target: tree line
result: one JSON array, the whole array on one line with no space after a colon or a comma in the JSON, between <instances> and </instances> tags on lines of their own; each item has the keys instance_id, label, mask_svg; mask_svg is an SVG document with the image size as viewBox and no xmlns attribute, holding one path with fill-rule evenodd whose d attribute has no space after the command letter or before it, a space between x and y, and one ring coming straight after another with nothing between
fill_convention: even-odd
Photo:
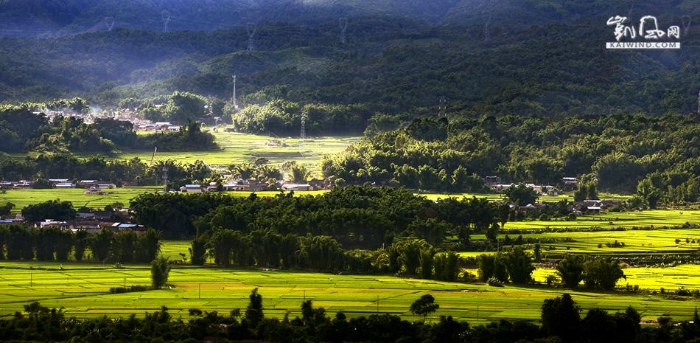
<instances>
[{"instance_id":1,"label":"tree line","mask_svg":"<svg viewBox=\"0 0 700 343\"><path fill-rule=\"evenodd\" d=\"M564 287L574 289L583 281L586 287L590 289L598 289L609 291L614 289L618 280L625 277L624 273L620 266L619 262L608 257L588 257L576 255L567 255L556 264L556 274ZM515 284L526 284L532 281L531 274L535 269L533 263L541 263L541 245L535 244L534 256L530 256L522 247L518 247L491 255L481 255L477 257L479 280L490 284L501 285L509 281ZM547 282L550 286L556 277L550 277Z\"/></svg>"},{"instance_id":2,"label":"tree line","mask_svg":"<svg viewBox=\"0 0 700 343\"><path fill-rule=\"evenodd\" d=\"M598 190L620 192L631 194L636 192L641 181L650 176L649 183L660 193L670 192L669 201L696 202L700 196L697 176L700 171L699 123L695 117L669 114L661 117L650 117L639 115L534 116L526 117L516 115L469 117L454 116L435 120L427 117L412 120L399 129L375 133L340 154L324 157L320 166L324 176L352 184L366 183L403 185L410 188L444 192L483 192L485 176L499 176L503 183L529 182L563 187L562 177L578 177L581 182L595 185Z\"/></svg>"},{"instance_id":3,"label":"tree line","mask_svg":"<svg viewBox=\"0 0 700 343\"><path fill-rule=\"evenodd\" d=\"M32 104L26 103L18 106L0 105L0 151L10 153L33 151L44 153L90 153L112 155L120 149L148 150L157 147L164 151L188 151L213 150L218 148L212 135L201 131L201 124L195 121L198 117L186 117L177 121L183 124L177 132L165 132L141 136L136 134L132 123L106 118L96 118L93 123L89 124L78 118L59 115L51 121L42 113L33 113L36 108L43 110L46 104Z\"/></svg>"},{"instance_id":4,"label":"tree line","mask_svg":"<svg viewBox=\"0 0 700 343\"><path fill-rule=\"evenodd\" d=\"M641 315L632 307L614 313L598 308L588 310L585 315L570 295L566 293L543 301L540 318L541 326L525 320L504 320L474 326L449 316L440 316L433 324L424 320L409 321L392 314L373 314L349 318L343 311L337 312L333 317L322 307L314 306L312 299L304 301L299 308L300 315L290 319L289 312L283 319L266 317L263 295L256 288L251 292L246 310L233 309L227 314L193 308L189 309L189 319L175 319L166 306L155 312L146 312L142 319L133 314L126 318L110 318L80 319L67 316L63 309L50 309L37 302L24 305L24 312L16 312L14 316L0 322L0 333L5 339L15 341L122 341L126 340L188 342L207 340L234 341L261 341L287 343L303 341L346 342L416 342L465 343L491 342L498 343L525 342L561 342L565 343L612 342L654 343L669 342L689 342L700 338L699 318L696 310L693 321L683 321L674 326L671 317L658 317L658 325L640 325ZM439 308L439 299L427 293L411 306L411 311L418 314Z\"/></svg>"},{"instance_id":5,"label":"tree line","mask_svg":"<svg viewBox=\"0 0 700 343\"><path fill-rule=\"evenodd\" d=\"M434 247L422 239L408 238L376 250L346 249L333 237L289 234L284 235L268 231L254 231L246 235L240 231L227 229L218 229L193 239L190 250L192 265L204 265L207 259L220 267L251 267L324 272L362 274L394 274L446 281L457 281L461 276L461 270L466 264L455 252Z\"/></svg>"},{"instance_id":6,"label":"tree line","mask_svg":"<svg viewBox=\"0 0 700 343\"><path fill-rule=\"evenodd\" d=\"M21 225L0 226L0 260L20 261L53 261L64 262L70 260L80 261L89 260L100 262L121 262L148 263L154 260L160 251L160 234L153 229L149 229L139 235L131 230L115 232L110 229L104 229L94 234L89 233L85 230L63 230L56 227L36 228L31 228ZM90 253L86 256L88 249Z\"/></svg>"},{"instance_id":7,"label":"tree line","mask_svg":"<svg viewBox=\"0 0 700 343\"><path fill-rule=\"evenodd\" d=\"M5 180L34 180L32 188L53 188L50 178L64 178L77 183L81 180L95 180L108 181L120 188L126 182L137 186L162 185L163 168L168 167L168 189L175 189L186 184L214 181L222 182L221 176L214 173L201 159L191 163L183 163L172 160L158 161L151 164L137 157L127 160L111 160L101 155L83 158L70 154L41 154L35 157L26 157L22 159L0 159L0 175Z\"/></svg>"},{"instance_id":8,"label":"tree line","mask_svg":"<svg viewBox=\"0 0 700 343\"><path fill-rule=\"evenodd\" d=\"M441 244L447 234L458 236L461 244L468 246L470 233L483 233L495 223L505 224L508 220L510 212L508 204L488 201L482 198L448 198L431 201L404 188L379 188L350 186L337 188L317 196L305 195L295 197L293 192L282 192L272 197L260 197L253 193L248 197L234 197L223 194L210 193L202 194L142 194L132 199L130 207L139 223L163 232L164 237L188 239L215 229L227 229L241 231L244 235L256 230L267 230L284 235L288 234L322 236L331 236L346 248L375 249L383 245L391 245L398 237L413 237L423 239L434 245Z\"/></svg>"}]
</instances>

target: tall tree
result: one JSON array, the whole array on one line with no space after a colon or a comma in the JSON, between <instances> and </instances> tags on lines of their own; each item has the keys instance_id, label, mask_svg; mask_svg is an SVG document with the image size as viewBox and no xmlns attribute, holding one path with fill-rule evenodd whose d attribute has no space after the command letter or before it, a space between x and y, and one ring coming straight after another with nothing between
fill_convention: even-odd
<instances>
[{"instance_id":1,"label":"tall tree","mask_svg":"<svg viewBox=\"0 0 700 343\"><path fill-rule=\"evenodd\" d=\"M169 261L169 259L161 256L151 261L151 277L152 285L153 289L160 289L167 284L168 279L171 268Z\"/></svg>"},{"instance_id":2,"label":"tall tree","mask_svg":"<svg viewBox=\"0 0 700 343\"><path fill-rule=\"evenodd\" d=\"M609 258L597 258L589 260L584 263L584 281L587 287L593 287L600 288L604 290L613 290L618 280L625 277L624 273L621 268L618 262Z\"/></svg>"},{"instance_id":3,"label":"tall tree","mask_svg":"<svg viewBox=\"0 0 700 343\"><path fill-rule=\"evenodd\" d=\"M557 336L561 338L562 342L574 342L580 333L580 317L579 313L580 309L573 300L569 294L565 293L560 297L545 300L541 310L541 316L542 324L541 329L546 336Z\"/></svg>"},{"instance_id":4,"label":"tall tree","mask_svg":"<svg viewBox=\"0 0 700 343\"><path fill-rule=\"evenodd\" d=\"M522 247L518 246L506 255L506 265L511 282L518 284L524 284L531 281L531 274L535 268L532 264L532 258L526 253Z\"/></svg>"},{"instance_id":5,"label":"tall tree","mask_svg":"<svg viewBox=\"0 0 700 343\"><path fill-rule=\"evenodd\" d=\"M583 279L584 263L584 258L580 256L568 254L557 264L556 269L557 274L561 279L564 287L571 288L576 288Z\"/></svg>"},{"instance_id":6,"label":"tall tree","mask_svg":"<svg viewBox=\"0 0 700 343\"><path fill-rule=\"evenodd\" d=\"M416 315L421 315L425 321L427 315L436 311L439 309L439 304L435 303L434 297L430 294L425 294L411 304L410 309L411 312Z\"/></svg>"},{"instance_id":7,"label":"tall tree","mask_svg":"<svg viewBox=\"0 0 700 343\"><path fill-rule=\"evenodd\" d=\"M253 289L249 298L249 303L246 309L245 316L245 320L251 325L249 326L253 328L257 327L260 322L264 319L263 306L263 300L262 296L258 292L258 288Z\"/></svg>"}]
</instances>

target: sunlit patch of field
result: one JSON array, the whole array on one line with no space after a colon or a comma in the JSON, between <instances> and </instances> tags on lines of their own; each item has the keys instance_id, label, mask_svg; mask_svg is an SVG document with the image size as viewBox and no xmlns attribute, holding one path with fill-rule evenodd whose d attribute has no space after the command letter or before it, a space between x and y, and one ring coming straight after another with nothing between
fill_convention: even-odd
<instances>
[{"instance_id":1,"label":"sunlit patch of field","mask_svg":"<svg viewBox=\"0 0 700 343\"><path fill-rule=\"evenodd\" d=\"M280 318L289 313L292 318L299 315L302 301L312 299L315 306L323 307L331 313L341 310L351 317L376 313L393 313L409 320L419 320L408 311L410 304L424 294L431 293L441 308L427 319L435 320L441 315L448 315L473 323L483 323L501 319L521 319L538 321L543 300L561 295L567 290L534 286L528 287L492 287L482 284L462 284L386 276L368 276L289 272L266 270L237 270L206 267L174 266L169 281L174 287L168 289L120 294L109 294L109 287L151 284L148 265L127 265L120 269L100 264L2 262L0 266L0 315L7 316L22 310L24 304L35 301L49 307L65 307L67 316L92 317L105 315L116 317L155 311L165 305L175 317L188 318L188 309L193 308L225 314L235 308L245 309L250 291L257 287L262 295L265 315ZM668 299L660 296L575 291L570 293L584 311L591 308L600 307L610 311L624 310L628 306L633 306L646 318L653 319L665 313L678 320L691 318L695 303Z\"/></svg>"},{"instance_id":2,"label":"sunlit patch of field","mask_svg":"<svg viewBox=\"0 0 700 343\"><path fill-rule=\"evenodd\" d=\"M279 164L290 161L295 161L305 165L320 177L319 164L322 157L344 151L351 144L359 141L362 137L309 137L305 139L302 146L299 137L283 137L225 132L221 129L217 129L218 133L210 131L215 137L215 141L221 149L217 151L191 152L173 152L157 151L153 161L174 160L183 163L190 163L200 160L210 165L221 166L248 162L252 163L258 158L267 158L271 164ZM117 157L121 159L130 159L138 156L141 160L150 162L153 155L152 151L135 151L122 153Z\"/></svg>"}]
</instances>

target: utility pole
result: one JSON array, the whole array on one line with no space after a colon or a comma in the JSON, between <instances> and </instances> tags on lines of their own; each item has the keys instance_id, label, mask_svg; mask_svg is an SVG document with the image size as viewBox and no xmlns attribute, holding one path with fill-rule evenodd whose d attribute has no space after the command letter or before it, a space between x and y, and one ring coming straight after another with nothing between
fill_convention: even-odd
<instances>
[{"instance_id":1,"label":"utility pole","mask_svg":"<svg viewBox=\"0 0 700 343\"><path fill-rule=\"evenodd\" d=\"M306 136L305 131L305 124L307 117L306 109L302 111L301 122L300 139L299 146L300 150L305 148L305 140Z\"/></svg>"},{"instance_id":2,"label":"utility pole","mask_svg":"<svg viewBox=\"0 0 700 343\"><path fill-rule=\"evenodd\" d=\"M441 117L446 117L446 108L447 102L446 97L442 96L441 96L439 100L439 112L438 117L443 118Z\"/></svg>"},{"instance_id":3,"label":"utility pole","mask_svg":"<svg viewBox=\"0 0 700 343\"><path fill-rule=\"evenodd\" d=\"M236 76L235 74L232 76L233 80L233 87L232 102L234 109L238 109L238 106L236 100Z\"/></svg>"},{"instance_id":4,"label":"utility pole","mask_svg":"<svg viewBox=\"0 0 700 343\"><path fill-rule=\"evenodd\" d=\"M163 174L162 175L163 179L164 187L163 191L167 193L167 188L168 172L168 168L167 166L163 166L162 171Z\"/></svg>"}]
</instances>

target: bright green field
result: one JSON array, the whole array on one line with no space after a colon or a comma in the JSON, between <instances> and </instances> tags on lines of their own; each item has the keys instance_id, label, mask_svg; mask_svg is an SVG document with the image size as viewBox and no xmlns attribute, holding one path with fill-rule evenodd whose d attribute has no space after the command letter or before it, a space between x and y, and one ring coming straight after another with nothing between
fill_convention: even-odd
<instances>
[{"instance_id":1,"label":"bright green field","mask_svg":"<svg viewBox=\"0 0 700 343\"><path fill-rule=\"evenodd\" d=\"M539 239L545 257L549 254L555 254L559 255L563 253L590 254L602 255L609 254L621 255L630 254L647 254L676 253L686 254L700 250L700 229L696 228L682 229L629 230L623 231L603 231L589 232L583 231L561 232L551 232L531 234L522 234L523 238ZM461 256L475 256L481 254L480 252L463 252ZM475 241L487 239L483 235L474 235L470 238ZM498 237L502 245L507 231ZM520 235L510 234L509 237L514 240ZM613 245L615 241L625 244L617 247ZM546 242L551 239L558 240L553 242ZM607 243L611 244L608 248ZM573 241L564 241L568 239ZM675 243L677 238L679 242Z\"/></svg>"},{"instance_id":2,"label":"bright green field","mask_svg":"<svg viewBox=\"0 0 700 343\"><path fill-rule=\"evenodd\" d=\"M116 188L105 190L109 194L99 195L95 195L85 194L85 189L74 188L72 189L37 189L15 190L7 190L5 194L0 194L0 203L11 202L15 204L14 212L20 212L22 208L35 203L58 199L65 201L71 201L76 209L82 206L94 208L104 208L104 206L117 202L121 202L124 206L128 207L131 199L140 194L148 192L152 192L163 189L162 187L151 186L147 187Z\"/></svg>"},{"instance_id":3,"label":"bright green field","mask_svg":"<svg viewBox=\"0 0 700 343\"><path fill-rule=\"evenodd\" d=\"M687 222L691 224L696 224L700 223L700 210L648 210L646 211L625 212L615 213L612 212L599 215L589 215L579 216L575 221L559 220L541 221L539 220L529 221L507 222L504 228L506 231L510 229L533 229L556 228L582 228L597 227L611 229L622 227L626 228L639 227L667 227L680 226Z\"/></svg>"},{"instance_id":4,"label":"bright green field","mask_svg":"<svg viewBox=\"0 0 700 343\"><path fill-rule=\"evenodd\" d=\"M682 287L689 290L693 290L700 289L700 266L687 264L671 267L629 267L623 269L626 279L620 279L617 284L618 288L627 285L638 285L640 289L660 291L661 287L668 291L675 291ZM551 268L538 268L533 273L533 278L539 282L544 283L547 276L556 274L555 270Z\"/></svg>"},{"instance_id":5,"label":"bright green field","mask_svg":"<svg viewBox=\"0 0 700 343\"><path fill-rule=\"evenodd\" d=\"M246 307L251 289L257 287L263 296L266 316L282 317L288 311L292 317L299 315L299 308L303 299L312 299L315 306L321 306L331 313L342 310L351 316L365 315L379 312L396 314L410 320L419 319L407 311L411 303L422 295L428 293L433 294L441 309L428 318L435 320L439 315L449 315L473 323L504 319L538 320L543 299L559 296L563 290L533 287L527 288L508 286L500 288L477 284L464 284L381 276L360 276L270 271L244 271L210 268L174 267L170 274L170 281L175 287L170 289L122 294L109 294L108 289L115 286L150 283L148 266L127 266L121 270L97 264L63 264L62 271L57 263L15 263L5 262L0 264L3 269L0 275L0 315L9 315L21 310L23 305L36 300L49 307L64 307L68 316L91 317L106 315L113 317L158 310L162 306L167 306L175 317L188 318L188 309L192 308L227 313L232 309ZM661 315L671 315L675 320L690 319L697 302L665 299L659 296L572 292L574 299L585 310L596 307L614 311L633 306L647 319L654 319Z\"/></svg>"},{"instance_id":6,"label":"bright green field","mask_svg":"<svg viewBox=\"0 0 700 343\"><path fill-rule=\"evenodd\" d=\"M338 153L344 150L351 144L359 141L361 137L311 137L306 139L303 149L299 147L299 137L278 138L273 136L268 136L238 133L227 133L222 131L212 133L216 139L216 143L221 147L221 151L209 152L165 152L157 151L154 160L158 161L171 159L177 161L190 163L200 159L210 165L220 165L224 166L236 163L253 162L257 158L265 157L273 164L278 164L288 161L295 161L306 165L316 173L322 156ZM130 159L137 156L144 161L151 161L152 151L146 152L139 152L126 152L117 157L121 159ZM272 146L267 144L271 138L284 142L287 146Z\"/></svg>"},{"instance_id":7,"label":"bright green field","mask_svg":"<svg viewBox=\"0 0 700 343\"><path fill-rule=\"evenodd\" d=\"M159 186L145 186L141 187L133 187L109 189L105 195L95 195L85 194L85 189L74 188L72 189L35 189L7 190L5 194L0 194L0 204L10 201L16 205L12 212L19 213L23 207L35 203L58 199L72 202L75 209L84 206L95 208L104 208L104 206L117 202L121 202L125 207L129 206L130 200L140 194L159 191L163 188ZM328 191L306 191L302 192L295 192L295 196L306 195L317 195ZM280 193L277 191L261 191L255 193L260 196L273 196ZM248 196L253 192L226 192L227 195L244 197Z\"/></svg>"},{"instance_id":8,"label":"bright green field","mask_svg":"<svg viewBox=\"0 0 700 343\"><path fill-rule=\"evenodd\" d=\"M692 229L635 230L619 231L577 232L530 234L523 235L524 238L551 239L557 239L572 238L575 242L541 243L546 256L549 246L556 248L550 252L562 253L566 252L592 254L634 254L675 253L687 253L697 251L700 247L700 229ZM612 247L616 240L620 243L625 243L624 247ZM611 247L607 247L607 243L611 243ZM680 242L676 243L677 238Z\"/></svg>"}]
</instances>

